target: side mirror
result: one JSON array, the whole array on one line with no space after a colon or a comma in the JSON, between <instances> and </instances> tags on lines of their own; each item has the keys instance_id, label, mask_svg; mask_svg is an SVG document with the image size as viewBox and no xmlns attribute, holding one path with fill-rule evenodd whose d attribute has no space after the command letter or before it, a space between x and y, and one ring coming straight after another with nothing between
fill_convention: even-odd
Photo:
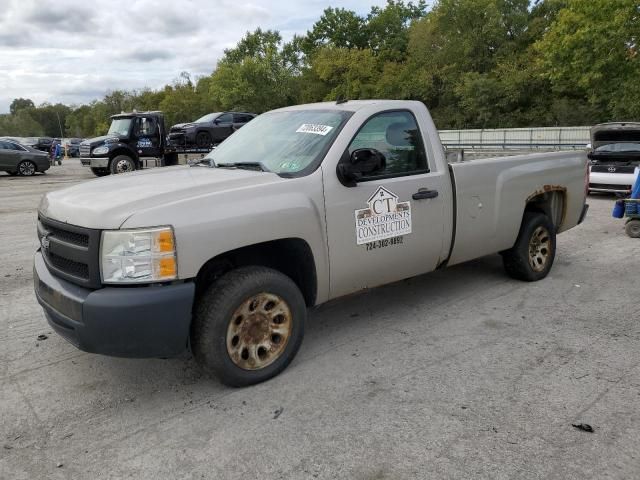
<instances>
[{"instance_id":1,"label":"side mirror","mask_svg":"<svg viewBox=\"0 0 640 480\"><path fill-rule=\"evenodd\" d=\"M340 180L345 186L355 186L357 181L366 176L371 176L383 171L386 166L386 157L379 151L372 148L355 149L347 158L348 152L347 150L337 168L337 173Z\"/></svg>"}]
</instances>

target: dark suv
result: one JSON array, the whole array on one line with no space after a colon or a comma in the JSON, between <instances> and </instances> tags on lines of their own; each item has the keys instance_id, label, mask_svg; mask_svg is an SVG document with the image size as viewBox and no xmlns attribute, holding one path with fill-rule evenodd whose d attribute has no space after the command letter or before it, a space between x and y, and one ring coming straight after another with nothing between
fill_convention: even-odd
<instances>
[{"instance_id":1,"label":"dark suv","mask_svg":"<svg viewBox=\"0 0 640 480\"><path fill-rule=\"evenodd\" d=\"M255 118L256 114L243 112L218 112L208 114L191 123L178 124L171 127L169 134L169 140L172 145L181 146L193 145L203 149L219 143L223 141L236 130Z\"/></svg>"}]
</instances>

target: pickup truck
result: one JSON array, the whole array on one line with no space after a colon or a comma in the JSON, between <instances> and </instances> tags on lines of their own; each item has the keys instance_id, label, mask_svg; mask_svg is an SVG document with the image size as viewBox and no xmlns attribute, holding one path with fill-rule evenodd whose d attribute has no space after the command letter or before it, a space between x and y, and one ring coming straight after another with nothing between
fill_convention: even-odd
<instances>
[{"instance_id":1,"label":"pickup truck","mask_svg":"<svg viewBox=\"0 0 640 480\"><path fill-rule=\"evenodd\" d=\"M190 349L202 367L228 385L243 386L261 382L281 372L292 361L302 342L308 309L335 298L495 253L501 253L507 275L519 280L537 281L549 274L556 252L556 235L578 225L587 212L588 165L585 152L533 154L448 164L428 108L416 101L366 100L293 106L259 115L197 164L134 172L95 180L44 195L38 210L38 234L41 247L34 256L35 293L51 326L74 345L88 352L127 357L169 357Z\"/></svg>"}]
</instances>

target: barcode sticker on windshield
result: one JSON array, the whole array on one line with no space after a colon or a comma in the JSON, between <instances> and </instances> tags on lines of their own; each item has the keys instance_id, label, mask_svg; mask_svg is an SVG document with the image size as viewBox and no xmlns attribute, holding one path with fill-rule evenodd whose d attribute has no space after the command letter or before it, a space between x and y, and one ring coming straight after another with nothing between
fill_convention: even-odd
<instances>
[{"instance_id":1,"label":"barcode sticker on windshield","mask_svg":"<svg viewBox=\"0 0 640 480\"><path fill-rule=\"evenodd\" d=\"M323 125L319 124L303 124L295 131L298 133L311 133L320 135L324 136L328 134L333 128L332 126Z\"/></svg>"}]
</instances>

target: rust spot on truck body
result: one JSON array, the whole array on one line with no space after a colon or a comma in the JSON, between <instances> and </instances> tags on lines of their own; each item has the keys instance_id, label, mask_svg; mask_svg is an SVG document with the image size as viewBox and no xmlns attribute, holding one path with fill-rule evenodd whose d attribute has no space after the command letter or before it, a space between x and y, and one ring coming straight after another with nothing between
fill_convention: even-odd
<instances>
[{"instance_id":1,"label":"rust spot on truck body","mask_svg":"<svg viewBox=\"0 0 640 480\"><path fill-rule=\"evenodd\" d=\"M566 218L568 200L567 199L567 187L560 185L556 185L548 184L543 186L541 190L537 190L526 199L526 204L528 204L537 197L545 198L544 195L549 193L558 192L563 193L562 202L562 210L560 213L560 218L555 221L555 225L558 229L564 222Z\"/></svg>"},{"instance_id":2,"label":"rust spot on truck body","mask_svg":"<svg viewBox=\"0 0 640 480\"><path fill-rule=\"evenodd\" d=\"M559 185L544 185L542 189L536 191L527 197L527 203L536 197L543 195L550 192L558 191L562 192L566 194L567 190L565 186Z\"/></svg>"}]
</instances>

